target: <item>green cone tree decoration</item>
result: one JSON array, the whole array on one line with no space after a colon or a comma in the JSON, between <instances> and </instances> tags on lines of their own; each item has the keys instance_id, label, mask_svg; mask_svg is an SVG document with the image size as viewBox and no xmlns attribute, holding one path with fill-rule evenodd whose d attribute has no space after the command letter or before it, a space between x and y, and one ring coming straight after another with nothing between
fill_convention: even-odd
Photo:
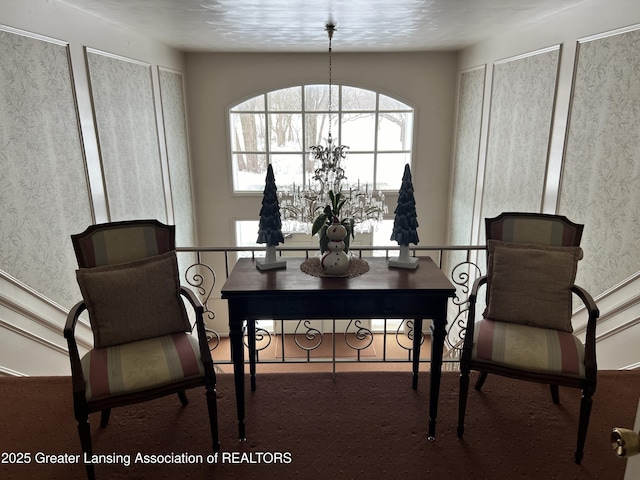
<instances>
[{"instance_id":1,"label":"green cone tree decoration","mask_svg":"<svg viewBox=\"0 0 640 480\"><path fill-rule=\"evenodd\" d=\"M399 257L390 259L389 265L396 267L414 269L418 266L418 258L409 256L409 245L412 243L417 245L419 241L417 230L418 225L415 200L410 167L407 163L405 167L395 213L394 224L391 239L397 241L400 247L400 253Z\"/></svg>"},{"instance_id":2,"label":"green cone tree decoration","mask_svg":"<svg viewBox=\"0 0 640 480\"><path fill-rule=\"evenodd\" d=\"M272 164L268 164L263 195L259 224L257 243L266 244L266 255L264 260L260 259L256 261L257 268L262 270L278 268L283 268L287 265L285 261L277 261L276 256L275 247L279 244L284 242L284 238L281 230L282 224L276 185Z\"/></svg>"}]
</instances>

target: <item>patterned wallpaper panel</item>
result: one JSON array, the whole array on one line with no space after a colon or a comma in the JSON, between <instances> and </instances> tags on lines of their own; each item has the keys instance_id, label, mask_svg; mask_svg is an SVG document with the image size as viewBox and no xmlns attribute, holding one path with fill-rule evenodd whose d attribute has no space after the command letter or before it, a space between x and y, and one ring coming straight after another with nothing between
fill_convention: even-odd
<instances>
[{"instance_id":1,"label":"patterned wallpaper panel","mask_svg":"<svg viewBox=\"0 0 640 480\"><path fill-rule=\"evenodd\" d=\"M150 65L88 49L86 53L104 177L111 221L151 218L166 222L167 218L154 103L151 70Z\"/></svg>"},{"instance_id":2,"label":"patterned wallpaper panel","mask_svg":"<svg viewBox=\"0 0 640 480\"><path fill-rule=\"evenodd\" d=\"M452 204L452 222L450 230L450 245L467 245L471 243L471 235L479 149L482 117L482 108L484 87L485 67L462 72L460 76L458 113L457 121L455 155L454 162Z\"/></svg>"},{"instance_id":3,"label":"patterned wallpaper panel","mask_svg":"<svg viewBox=\"0 0 640 480\"><path fill-rule=\"evenodd\" d=\"M184 102L183 77L181 73L159 67L159 72L162 112L169 170L174 217L176 228L176 246L182 247L196 246L194 212L191 185L191 177L185 106ZM196 261L195 254L180 253L179 259L182 271L187 266Z\"/></svg>"},{"instance_id":4,"label":"patterned wallpaper panel","mask_svg":"<svg viewBox=\"0 0 640 480\"><path fill-rule=\"evenodd\" d=\"M184 100L183 78L181 73L159 68L162 111L169 168L173 206L176 228L176 243L180 246L195 246L194 210L191 187L191 179L186 122L186 116Z\"/></svg>"},{"instance_id":5,"label":"patterned wallpaper panel","mask_svg":"<svg viewBox=\"0 0 640 480\"><path fill-rule=\"evenodd\" d=\"M481 219L495 216L504 211L527 211L540 212L541 206L556 87L556 81L559 59L559 48L552 48L533 54L497 63L494 66L490 118ZM480 242L484 244L484 221L482 221Z\"/></svg>"},{"instance_id":6,"label":"patterned wallpaper panel","mask_svg":"<svg viewBox=\"0 0 640 480\"><path fill-rule=\"evenodd\" d=\"M559 205L559 213L585 225L582 244L585 254L579 266L577 282L595 296L614 286L640 270L640 31L637 30L579 43L576 70Z\"/></svg>"},{"instance_id":7,"label":"patterned wallpaper panel","mask_svg":"<svg viewBox=\"0 0 640 480\"><path fill-rule=\"evenodd\" d=\"M473 242L472 233L474 202L476 188L477 170L480 142L485 77L486 67L482 67L462 72L460 76L458 99L458 106L452 192L451 219L449 238L449 245L468 245ZM466 258L466 252L451 252L449 260L449 269Z\"/></svg>"},{"instance_id":8,"label":"patterned wallpaper panel","mask_svg":"<svg viewBox=\"0 0 640 480\"><path fill-rule=\"evenodd\" d=\"M69 234L81 232L92 223L91 207L86 177L68 54L68 46L0 30L0 161L0 269L40 292L64 307L70 308L80 297L75 277L76 262Z\"/></svg>"}]
</instances>

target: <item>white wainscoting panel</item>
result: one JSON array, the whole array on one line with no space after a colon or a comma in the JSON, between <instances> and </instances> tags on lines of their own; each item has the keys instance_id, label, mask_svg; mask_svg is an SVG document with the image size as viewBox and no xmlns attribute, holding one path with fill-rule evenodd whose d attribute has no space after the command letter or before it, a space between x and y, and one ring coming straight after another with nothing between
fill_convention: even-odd
<instances>
[{"instance_id":1,"label":"white wainscoting panel","mask_svg":"<svg viewBox=\"0 0 640 480\"><path fill-rule=\"evenodd\" d=\"M70 371L66 341L62 335L67 316L66 310L17 280L0 271L0 375L28 375L32 376L69 375ZM77 334L81 353L92 346L92 334L86 321L81 319L77 326Z\"/></svg>"},{"instance_id":2,"label":"white wainscoting panel","mask_svg":"<svg viewBox=\"0 0 640 480\"><path fill-rule=\"evenodd\" d=\"M623 369L640 369L640 271L624 281L595 298L600 314L596 329L598 369L602 370ZM585 308L578 308L574 322L575 333L583 339L584 337L587 314ZM578 307L579 300L573 305Z\"/></svg>"}]
</instances>

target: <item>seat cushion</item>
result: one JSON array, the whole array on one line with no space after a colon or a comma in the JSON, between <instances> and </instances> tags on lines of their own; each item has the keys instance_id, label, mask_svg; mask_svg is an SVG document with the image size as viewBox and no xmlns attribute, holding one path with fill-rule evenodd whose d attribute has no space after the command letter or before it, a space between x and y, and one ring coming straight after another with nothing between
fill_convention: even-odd
<instances>
[{"instance_id":1,"label":"seat cushion","mask_svg":"<svg viewBox=\"0 0 640 480\"><path fill-rule=\"evenodd\" d=\"M95 399L140 391L154 387L163 386L180 380L204 375L197 338L190 334L180 333L120 345L90 350L81 360L85 383L86 400Z\"/></svg>"},{"instance_id":2,"label":"seat cushion","mask_svg":"<svg viewBox=\"0 0 640 480\"><path fill-rule=\"evenodd\" d=\"M572 314L572 287L576 278L577 263L581 255L581 247L556 247L509 243L489 239L488 244L487 310L484 317L506 322L520 323L543 328L551 328L572 332L571 320Z\"/></svg>"},{"instance_id":3,"label":"seat cushion","mask_svg":"<svg viewBox=\"0 0 640 480\"><path fill-rule=\"evenodd\" d=\"M80 268L76 273L78 282L89 313L89 317L94 337L94 347L99 348L180 332L191 331L191 326L180 293L178 266L175 251L131 262L107 266L90 268Z\"/></svg>"},{"instance_id":4,"label":"seat cushion","mask_svg":"<svg viewBox=\"0 0 640 480\"><path fill-rule=\"evenodd\" d=\"M585 354L584 347L580 340L571 333L552 329L544 329L526 325L495 321L488 319L484 319L475 323L472 359L497 364L526 371L551 373L579 377L585 377L584 358Z\"/></svg>"}]
</instances>

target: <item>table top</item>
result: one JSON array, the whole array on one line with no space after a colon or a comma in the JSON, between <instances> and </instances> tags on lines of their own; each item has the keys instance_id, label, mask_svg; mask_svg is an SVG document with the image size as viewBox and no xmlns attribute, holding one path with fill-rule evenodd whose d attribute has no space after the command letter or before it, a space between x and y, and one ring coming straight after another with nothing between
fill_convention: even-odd
<instances>
[{"instance_id":1,"label":"table top","mask_svg":"<svg viewBox=\"0 0 640 480\"><path fill-rule=\"evenodd\" d=\"M383 257L369 257L363 258L369 265L369 271L354 277L316 277L301 271L300 266L305 258L286 258L286 269L261 270L257 269L254 260L246 258L239 259L221 290L223 298L260 293L306 293L319 290L325 292L386 292L390 291L434 293L450 296L455 295L455 288L430 257L420 257L419 266L415 269L406 269L388 266L388 260Z\"/></svg>"}]
</instances>

